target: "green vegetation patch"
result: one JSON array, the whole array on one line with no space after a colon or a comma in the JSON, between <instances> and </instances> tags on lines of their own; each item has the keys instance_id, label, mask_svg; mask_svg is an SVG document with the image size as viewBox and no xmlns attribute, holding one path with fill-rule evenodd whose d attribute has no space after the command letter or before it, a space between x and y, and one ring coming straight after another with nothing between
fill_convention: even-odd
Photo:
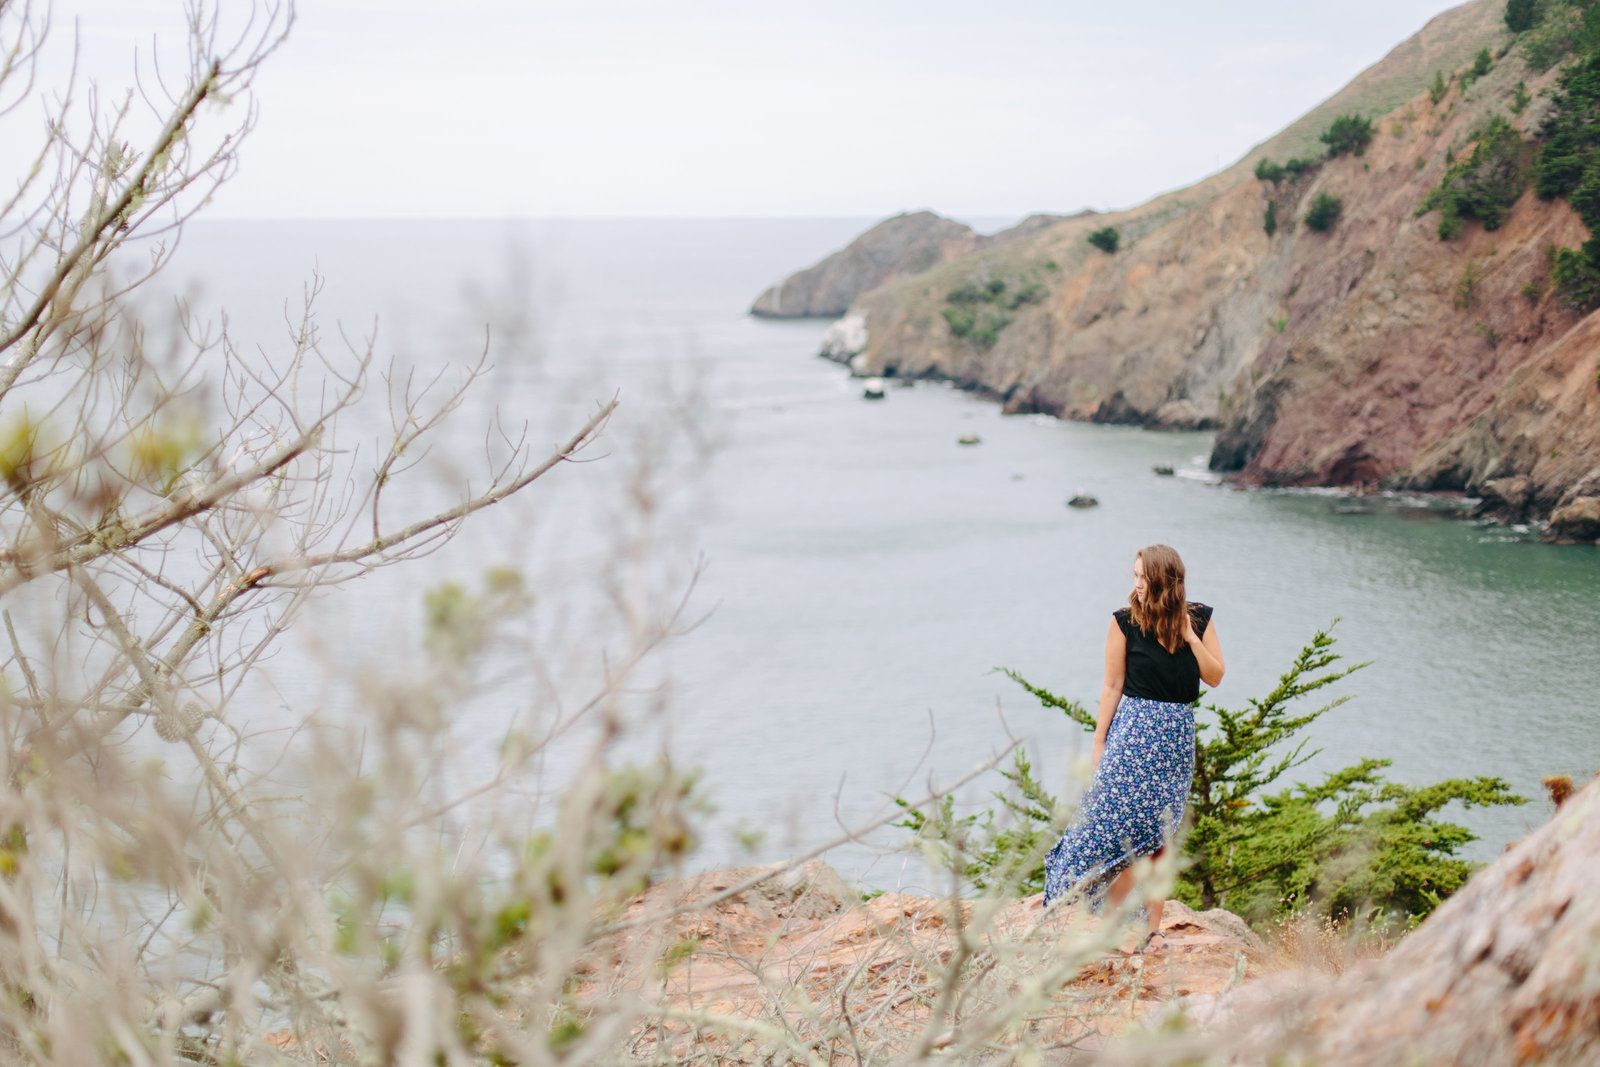
<instances>
[{"instance_id":1,"label":"green vegetation patch","mask_svg":"<svg viewBox=\"0 0 1600 1067\"><path fill-rule=\"evenodd\" d=\"M1276 182L1286 179L1295 180L1319 167L1321 161L1311 158L1293 158L1280 165L1268 158L1262 158L1255 167L1255 176L1262 180Z\"/></svg>"},{"instance_id":2,"label":"green vegetation patch","mask_svg":"<svg viewBox=\"0 0 1600 1067\"><path fill-rule=\"evenodd\" d=\"M1012 312L1023 306L1042 301L1049 291L1042 284L1025 277L1008 280L1002 276L965 282L948 292L941 313L952 335L984 348L992 347L1000 333L1012 320Z\"/></svg>"},{"instance_id":3,"label":"green vegetation patch","mask_svg":"<svg viewBox=\"0 0 1600 1067\"><path fill-rule=\"evenodd\" d=\"M1592 51L1597 32L1596 0L1534 0L1531 14L1524 15L1519 12L1519 22L1527 21L1527 28L1520 33L1518 42L1524 59L1533 70L1543 72L1575 52ZM1511 23L1511 11L1508 3L1507 24Z\"/></svg>"},{"instance_id":4,"label":"green vegetation patch","mask_svg":"<svg viewBox=\"0 0 1600 1067\"><path fill-rule=\"evenodd\" d=\"M1318 138L1327 146L1328 158L1332 159L1347 153L1357 156L1363 155L1373 137L1373 126L1370 120L1358 114L1349 114L1338 117Z\"/></svg>"},{"instance_id":5,"label":"green vegetation patch","mask_svg":"<svg viewBox=\"0 0 1600 1067\"><path fill-rule=\"evenodd\" d=\"M1559 249L1554 256L1552 278L1564 304L1579 311L1600 307L1600 240L1593 236L1600 228L1600 5L1588 9L1588 16L1595 25L1595 32L1589 35L1579 56L1560 74L1551 112L1540 128L1542 143L1535 182L1537 193L1544 198L1566 197L1592 234L1580 249Z\"/></svg>"},{"instance_id":6,"label":"green vegetation patch","mask_svg":"<svg viewBox=\"0 0 1600 1067\"><path fill-rule=\"evenodd\" d=\"M1451 239L1459 235L1467 219L1478 219L1486 230L1494 230L1503 224L1526 185L1525 147L1520 133L1503 116L1495 116L1477 133L1474 148L1468 156L1449 167L1438 186L1429 193L1417 211L1417 216L1437 209L1441 214L1438 230L1441 239Z\"/></svg>"},{"instance_id":7,"label":"green vegetation patch","mask_svg":"<svg viewBox=\"0 0 1600 1067\"><path fill-rule=\"evenodd\" d=\"M1521 33L1533 27L1538 13L1538 0L1508 0L1504 12L1504 20L1507 27L1514 33Z\"/></svg>"},{"instance_id":8,"label":"green vegetation patch","mask_svg":"<svg viewBox=\"0 0 1600 1067\"><path fill-rule=\"evenodd\" d=\"M1304 217L1305 224L1317 232L1325 232L1332 229L1342 211L1342 200L1327 193L1323 192L1318 194Z\"/></svg>"},{"instance_id":9,"label":"green vegetation patch","mask_svg":"<svg viewBox=\"0 0 1600 1067\"><path fill-rule=\"evenodd\" d=\"M1493 58L1487 48L1483 48L1476 54L1473 64L1462 73L1461 78L1463 93L1477 80L1488 74L1493 66Z\"/></svg>"},{"instance_id":10,"label":"green vegetation patch","mask_svg":"<svg viewBox=\"0 0 1600 1067\"><path fill-rule=\"evenodd\" d=\"M1493 806L1525 803L1501 778L1452 778L1420 788L1386 780L1387 760L1367 758L1314 782L1281 787L1282 776L1312 757L1302 731L1349 697L1340 697L1311 710L1301 710L1300 701L1366 665L1342 666L1330 631L1316 633L1271 692L1235 711L1208 704L1197 722L1196 764L1188 802L1193 827L1179 839L1182 856L1175 896L1196 908L1224 907L1259 925L1303 908L1338 918L1369 915L1406 924L1428 914L1468 879L1474 866L1457 855L1475 836L1464 827L1437 817L1448 805ZM907 813L899 823L978 886L1030 894L1043 887L1043 858L1065 827L1069 810L1036 779L1025 748L1002 774L1008 785L994 794L1000 808L962 816L948 799L932 810L919 810L896 798ZM1086 730L1094 730L1095 716L1081 704L1055 695L1005 671L1035 697Z\"/></svg>"},{"instance_id":11,"label":"green vegetation patch","mask_svg":"<svg viewBox=\"0 0 1600 1067\"><path fill-rule=\"evenodd\" d=\"M1089 233L1087 239L1089 243L1109 254L1114 254L1118 249L1121 236L1115 227L1108 226Z\"/></svg>"}]
</instances>

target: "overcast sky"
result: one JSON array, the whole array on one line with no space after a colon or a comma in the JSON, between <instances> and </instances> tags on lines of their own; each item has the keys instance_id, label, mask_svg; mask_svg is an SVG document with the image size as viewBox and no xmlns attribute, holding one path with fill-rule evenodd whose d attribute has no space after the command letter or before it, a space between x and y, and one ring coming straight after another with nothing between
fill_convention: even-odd
<instances>
[{"instance_id":1,"label":"overcast sky","mask_svg":"<svg viewBox=\"0 0 1600 1067\"><path fill-rule=\"evenodd\" d=\"M779 5L726 0L302 0L290 39L258 81L260 125L244 149L243 170L220 197L210 217L579 216L880 216L917 206L967 218L1128 206L1222 168L1317 103L1451 4L1434 0L1154 0L1126 3L1031 0L817 0ZM58 41L77 19L86 71L108 89L127 83L134 49L182 39L173 29L180 0L54 0Z\"/></svg>"}]
</instances>

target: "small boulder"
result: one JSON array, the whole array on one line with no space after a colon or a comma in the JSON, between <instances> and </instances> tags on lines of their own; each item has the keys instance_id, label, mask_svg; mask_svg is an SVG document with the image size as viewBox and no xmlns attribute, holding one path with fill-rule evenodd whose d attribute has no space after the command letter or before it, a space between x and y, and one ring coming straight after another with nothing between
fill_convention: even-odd
<instances>
[{"instance_id":1,"label":"small boulder","mask_svg":"<svg viewBox=\"0 0 1600 1067\"><path fill-rule=\"evenodd\" d=\"M1487 516L1507 522L1520 522L1525 518L1530 492L1529 480L1521 475L1490 480L1479 487L1480 502L1473 512L1475 517Z\"/></svg>"},{"instance_id":2,"label":"small boulder","mask_svg":"<svg viewBox=\"0 0 1600 1067\"><path fill-rule=\"evenodd\" d=\"M1100 503L1097 498L1090 494L1080 492L1072 497L1067 501L1067 505L1074 508L1083 509L1096 507Z\"/></svg>"},{"instance_id":3,"label":"small boulder","mask_svg":"<svg viewBox=\"0 0 1600 1067\"><path fill-rule=\"evenodd\" d=\"M1551 516L1544 536L1546 540L1564 542L1600 541L1600 496L1579 497L1556 509Z\"/></svg>"}]
</instances>

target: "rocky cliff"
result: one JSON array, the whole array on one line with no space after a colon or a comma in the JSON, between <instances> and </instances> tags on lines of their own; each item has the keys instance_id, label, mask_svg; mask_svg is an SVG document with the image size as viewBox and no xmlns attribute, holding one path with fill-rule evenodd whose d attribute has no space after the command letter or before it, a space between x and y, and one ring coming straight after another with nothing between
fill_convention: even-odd
<instances>
[{"instance_id":1,"label":"rocky cliff","mask_svg":"<svg viewBox=\"0 0 1600 1067\"><path fill-rule=\"evenodd\" d=\"M982 246L984 239L966 225L926 211L898 215L877 224L846 247L764 291L753 304L751 314L768 317L842 316L856 296L895 277L916 274Z\"/></svg>"},{"instance_id":2,"label":"rocky cliff","mask_svg":"<svg viewBox=\"0 0 1600 1067\"><path fill-rule=\"evenodd\" d=\"M1273 484L1374 485L1483 492L1506 517L1567 515L1556 530L1574 537L1600 537L1600 397L1595 368L1600 323L1565 309L1552 291L1547 248L1580 245L1588 232L1567 204L1524 193L1497 230L1469 220L1453 240L1440 239L1438 211L1418 212L1453 163L1469 154L1489 119L1502 116L1525 138L1522 165L1527 166L1555 72L1529 69L1503 23L1503 0L1477 0L1442 14L1328 101L1221 174L1126 212L1060 220L881 284L855 299L845 324L858 343L832 345L864 373L943 377L996 396L1011 410L1156 426L1220 428L1212 465L1242 480ZM1316 137L1334 116L1353 112L1373 117L1374 137L1362 156L1345 155L1270 182L1256 177L1257 162L1326 155ZM1464 71L1483 47L1499 57L1482 78L1451 77L1438 99L1427 90L1438 72ZM1319 232L1303 222L1310 205L1326 194L1344 205L1332 229ZM1121 247L1109 254L1086 242L1092 229L1116 227ZM1272 234L1264 224L1269 204L1278 225Z\"/></svg>"}]
</instances>

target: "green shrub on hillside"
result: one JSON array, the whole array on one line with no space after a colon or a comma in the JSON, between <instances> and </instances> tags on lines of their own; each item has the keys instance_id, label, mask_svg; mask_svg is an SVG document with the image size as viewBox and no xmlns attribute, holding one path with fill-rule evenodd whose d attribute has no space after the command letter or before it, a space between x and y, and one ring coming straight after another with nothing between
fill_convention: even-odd
<instances>
[{"instance_id":1,"label":"green shrub on hillside","mask_svg":"<svg viewBox=\"0 0 1600 1067\"><path fill-rule=\"evenodd\" d=\"M1448 92L1448 84L1445 79L1442 71L1436 71L1436 77L1429 90L1431 103L1437 105Z\"/></svg>"},{"instance_id":2,"label":"green shrub on hillside","mask_svg":"<svg viewBox=\"0 0 1600 1067\"><path fill-rule=\"evenodd\" d=\"M1269 200L1264 215L1263 227L1267 235L1270 237L1274 235L1278 227L1275 201Z\"/></svg>"},{"instance_id":3,"label":"green shrub on hillside","mask_svg":"<svg viewBox=\"0 0 1600 1067\"><path fill-rule=\"evenodd\" d=\"M1597 29L1576 59L1559 75L1551 112L1540 128L1542 143L1535 184L1538 194L1544 198L1565 197L1582 218L1592 235L1600 232L1600 20L1600 7L1590 9ZM1585 311L1600 305L1600 241L1593 236L1578 249L1561 249L1553 261L1552 278L1566 306Z\"/></svg>"},{"instance_id":4,"label":"green shrub on hillside","mask_svg":"<svg viewBox=\"0 0 1600 1067\"><path fill-rule=\"evenodd\" d=\"M1456 778L1419 788L1386 781L1382 772L1387 760L1366 759L1313 783L1272 792L1283 775L1312 757L1300 732L1348 698L1344 696L1306 713L1291 705L1365 666L1341 667L1330 632L1322 631L1302 650L1272 692L1236 711L1208 704L1198 717L1195 771L1189 798L1192 827L1184 837L1176 897L1198 908L1225 907L1257 924L1308 906L1323 915L1354 916L1371 907L1387 918L1406 920L1426 915L1468 878L1473 867L1456 854L1475 837L1467 829L1436 817L1448 805L1511 805L1525 802L1498 777ZM1004 790L994 794L1000 808L960 817L948 801L930 812L909 807L898 825L942 846L978 886L1017 885L1024 894L1042 889L1044 855L1059 836L1068 814L1059 800L1034 775L1027 750L1018 750ZM1055 708L1086 730L1094 730L1094 715L1081 704L1057 696L1005 671L1047 707Z\"/></svg>"},{"instance_id":5,"label":"green shrub on hillside","mask_svg":"<svg viewBox=\"0 0 1600 1067\"><path fill-rule=\"evenodd\" d=\"M1594 0L1544 0L1536 11L1533 27L1518 39L1526 63L1536 72L1543 72L1581 48L1586 37L1593 40Z\"/></svg>"},{"instance_id":6,"label":"green shrub on hillside","mask_svg":"<svg viewBox=\"0 0 1600 1067\"><path fill-rule=\"evenodd\" d=\"M1087 239L1089 243L1109 254L1114 253L1118 250L1120 236L1116 227L1108 226L1089 233Z\"/></svg>"},{"instance_id":7,"label":"green shrub on hillside","mask_svg":"<svg viewBox=\"0 0 1600 1067\"><path fill-rule=\"evenodd\" d=\"M1477 54L1472 65L1461 76L1462 87L1464 92L1477 80L1487 74L1492 69L1493 58L1487 48L1483 48Z\"/></svg>"},{"instance_id":8,"label":"green shrub on hillside","mask_svg":"<svg viewBox=\"0 0 1600 1067\"><path fill-rule=\"evenodd\" d=\"M1000 332L1013 320L1009 312L1025 305L1040 302L1049 294L1046 287L1024 276L1009 282L1004 276L966 281L946 292L946 305L940 311L952 335L984 348L993 346Z\"/></svg>"},{"instance_id":9,"label":"green shrub on hillside","mask_svg":"<svg viewBox=\"0 0 1600 1067\"><path fill-rule=\"evenodd\" d=\"M977 312L966 306L953 305L942 308L941 313L951 333L958 338L965 338L972 332L977 322Z\"/></svg>"},{"instance_id":10,"label":"green shrub on hillside","mask_svg":"<svg viewBox=\"0 0 1600 1067\"><path fill-rule=\"evenodd\" d=\"M1579 249L1564 248L1557 250L1551 278L1565 307L1578 311L1587 311L1600 306L1600 239L1592 237Z\"/></svg>"},{"instance_id":11,"label":"green shrub on hillside","mask_svg":"<svg viewBox=\"0 0 1600 1067\"><path fill-rule=\"evenodd\" d=\"M1477 218L1487 230L1495 230L1504 222L1526 183L1523 164L1524 145L1520 134L1504 117L1496 116L1477 134L1473 150L1466 158L1452 165L1416 211L1418 216L1434 209L1441 212L1438 234L1443 239L1452 239L1460 233L1466 219Z\"/></svg>"},{"instance_id":12,"label":"green shrub on hillside","mask_svg":"<svg viewBox=\"0 0 1600 1067\"><path fill-rule=\"evenodd\" d=\"M1037 283L1029 283L1014 290L1006 303L1007 308L1015 309L1024 305L1042 301L1047 294L1046 287Z\"/></svg>"},{"instance_id":13,"label":"green shrub on hillside","mask_svg":"<svg viewBox=\"0 0 1600 1067\"><path fill-rule=\"evenodd\" d=\"M1507 27L1514 33L1521 33L1531 28L1535 24L1538 11L1538 0L1508 0L1504 12L1504 20Z\"/></svg>"},{"instance_id":14,"label":"green shrub on hillside","mask_svg":"<svg viewBox=\"0 0 1600 1067\"><path fill-rule=\"evenodd\" d=\"M1357 114L1351 114L1337 117L1326 131L1318 137L1327 147L1328 158L1332 159L1348 152L1358 156L1363 155L1373 136L1373 127L1371 121Z\"/></svg>"},{"instance_id":15,"label":"green shrub on hillside","mask_svg":"<svg viewBox=\"0 0 1600 1067\"><path fill-rule=\"evenodd\" d=\"M1314 158L1292 158L1282 165L1276 163L1267 157L1258 162L1254 173L1258 179L1275 182L1288 178L1297 178L1306 173L1315 170L1322 161Z\"/></svg>"},{"instance_id":16,"label":"green shrub on hillside","mask_svg":"<svg viewBox=\"0 0 1600 1067\"><path fill-rule=\"evenodd\" d=\"M1318 194L1304 217L1304 222L1315 231L1326 232L1333 227L1342 210L1342 200L1323 192Z\"/></svg>"},{"instance_id":17,"label":"green shrub on hillside","mask_svg":"<svg viewBox=\"0 0 1600 1067\"><path fill-rule=\"evenodd\" d=\"M1510 107L1513 113L1519 115L1524 111L1531 100L1531 96L1528 92L1524 81L1520 81L1516 84Z\"/></svg>"}]
</instances>

